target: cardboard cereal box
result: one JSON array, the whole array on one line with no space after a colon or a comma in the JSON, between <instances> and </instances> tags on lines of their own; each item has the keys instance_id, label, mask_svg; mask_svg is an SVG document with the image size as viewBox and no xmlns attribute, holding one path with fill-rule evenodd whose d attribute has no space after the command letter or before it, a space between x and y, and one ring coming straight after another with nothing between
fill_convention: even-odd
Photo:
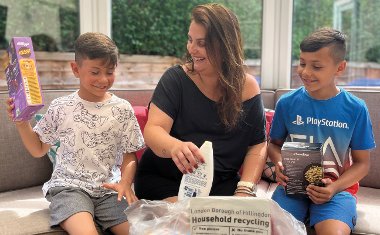
<instances>
[{"instance_id":1,"label":"cardboard cereal box","mask_svg":"<svg viewBox=\"0 0 380 235\"><path fill-rule=\"evenodd\" d=\"M34 114L44 106L39 79L37 72L35 56L33 48L31 37L13 37L7 50L9 59L9 63L5 70L5 74L8 86L9 97L14 98L14 120L19 121L30 120Z\"/></svg>"},{"instance_id":2,"label":"cardboard cereal box","mask_svg":"<svg viewBox=\"0 0 380 235\"><path fill-rule=\"evenodd\" d=\"M287 194L306 194L306 187L310 184L321 186L324 184L321 181L323 177L322 156L322 144L318 143L290 142L285 142L282 147L281 152L282 158L282 162L285 168L284 172L289 178L285 190Z\"/></svg>"}]
</instances>

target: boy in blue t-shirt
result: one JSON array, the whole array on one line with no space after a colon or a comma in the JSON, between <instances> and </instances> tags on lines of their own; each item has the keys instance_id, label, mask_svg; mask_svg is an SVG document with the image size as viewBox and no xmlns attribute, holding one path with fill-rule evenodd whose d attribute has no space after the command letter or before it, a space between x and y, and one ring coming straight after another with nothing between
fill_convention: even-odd
<instances>
[{"instance_id":1,"label":"boy in blue t-shirt","mask_svg":"<svg viewBox=\"0 0 380 235\"><path fill-rule=\"evenodd\" d=\"M268 150L269 157L275 165L277 177L276 179L279 184L272 197L282 208L288 211L300 221L310 218L310 226L314 226L317 234L350 234L356 223L356 194L358 190L358 181L367 175L369 168L370 150L375 148L375 144L370 117L365 102L341 88L335 86L335 78L344 73L346 66L346 42L345 35L335 29L323 28L312 33L300 43L300 61L297 72L304 85L298 89L283 95L277 104L270 134L270 142ZM323 143L323 151L324 187L313 185L307 186L307 196L298 196L286 195L284 190L288 177L282 173L284 169L282 164L281 147L285 141L317 143Z\"/></svg>"}]
</instances>

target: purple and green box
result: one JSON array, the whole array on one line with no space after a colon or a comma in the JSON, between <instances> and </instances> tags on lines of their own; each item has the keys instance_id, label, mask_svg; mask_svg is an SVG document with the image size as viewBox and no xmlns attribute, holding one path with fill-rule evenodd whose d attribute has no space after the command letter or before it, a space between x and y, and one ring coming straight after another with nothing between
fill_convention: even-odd
<instances>
[{"instance_id":1,"label":"purple and green box","mask_svg":"<svg viewBox=\"0 0 380 235\"><path fill-rule=\"evenodd\" d=\"M5 70L6 77L8 86L9 96L14 99L14 121L21 121L30 120L37 111L41 109L44 105L39 78L37 71L36 62L32 41L30 37L13 37L7 50L9 59L9 63Z\"/></svg>"}]
</instances>

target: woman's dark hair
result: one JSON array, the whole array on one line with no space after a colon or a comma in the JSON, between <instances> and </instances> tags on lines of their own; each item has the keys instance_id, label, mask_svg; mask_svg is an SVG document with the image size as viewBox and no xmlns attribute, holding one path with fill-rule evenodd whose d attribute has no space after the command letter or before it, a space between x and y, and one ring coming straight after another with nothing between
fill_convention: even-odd
<instances>
[{"instance_id":1,"label":"woman's dark hair","mask_svg":"<svg viewBox=\"0 0 380 235\"><path fill-rule=\"evenodd\" d=\"M192 10L191 17L191 21L201 25L206 29L205 43L206 47L206 51L210 62L218 72L223 95L218 102L218 112L222 122L228 129L235 128L242 114L242 92L245 80L245 71L243 66L244 60L244 56L243 47L239 22L236 15L232 11L220 4L211 3L197 6ZM187 51L186 59L186 63L191 65L189 71L194 71L192 58Z\"/></svg>"}]
</instances>

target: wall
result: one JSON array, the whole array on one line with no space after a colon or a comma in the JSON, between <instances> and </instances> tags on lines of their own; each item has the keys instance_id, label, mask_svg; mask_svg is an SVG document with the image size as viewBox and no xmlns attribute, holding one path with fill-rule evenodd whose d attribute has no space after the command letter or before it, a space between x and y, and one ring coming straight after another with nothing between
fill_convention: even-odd
<instances>
[{"instance_id":1,"label":"wall","mask_svg":"<svg viewBox=\"0 0 380 235\"><path fill-rule=\"evenodd\" d=\"M171 66L180 62L177 58L173 57L154 56L132 55L121 55L120 62L116 71L117 77L113 87L116 88L134 88L139 89L150 88L154 88L164 71ZM70 65L70 61L74 60L74 53L39 52L35 52L36 56L38 73L40 77L40 81L43 89L67 89L78 88L79 80L73 76ZM4 72L0 72L0 90L7 90ZM0 51L0 58L4 56L5 51ZM4 71L3 65L1 70Z\"/></svg>"},{"instance_id":2,"label":"wall","mask_svg":"<svg viewBox=\"0 0 380 235\"><path fill-rule=\"evenodd\" d=\"M121 55L119 65L117 69L117 77L113 87L115 88L148 89L154 88L164 71L172 65L180 63L179 59L175 57L171 57L138 55ZM78 88L80 82L73 75L71 70L70 63L74 58L74 53L50 52L40 52L35 52L37 60L37 67L43 89L71 89ZM360 63L350 62L344 75L338 81L339 85L349 85L357 78L360 85L380 85L380 66L376 63ZM246 60L247 72L255 76L259 80L261 79L260 68L260 60ZM296 72L298 63L294 63L292 67L292 87L297 87L303 85ZM7 90L7 87L3 72L0 72L0 90ZM3 62L1 59L5 54L5 50L0 50L0 69L4 72Z\"/></svg>"}]
</instances>

